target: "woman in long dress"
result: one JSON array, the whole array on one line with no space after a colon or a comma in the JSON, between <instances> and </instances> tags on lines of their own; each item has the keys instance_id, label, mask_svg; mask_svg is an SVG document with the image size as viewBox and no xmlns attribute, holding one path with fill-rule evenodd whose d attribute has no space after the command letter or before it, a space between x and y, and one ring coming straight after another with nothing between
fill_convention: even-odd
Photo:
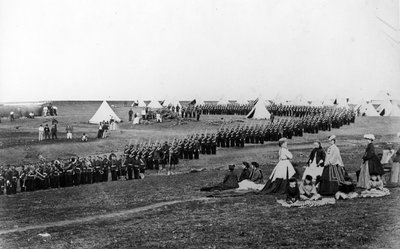
<instances>
[{"instance_id":1,"label":"woman in long dress","mask_svg":"<svg viewBox=\"0 0 400 249\"><path fill-rule=\"evenodd\" d=\"M322 147L320 142L316 141L314 144L314 148L311 153L309 157L309 159L307 163L308 165L305 170L302 177L303 181L304 181L307 175L310 175L314 182L320 175L321 177L324 167L324 163L326 155L326 154Z\"/></svg>"},{"instance_id":2,"label":"woman in long dress","mask_svg":"<svg viewBox=\"0 0 400 249\"><path fill-rule=\"evenodd\" d=\"M367 134L363 136L367 140L368 144L365 152L363 158L363 163L361 166L360 172L357 184L357 187L362 188L367 188L370 180L370 176L372 175L376 175L380 179L384 172L382 165L378 157L375 153L374 145L373 144L373 140L375 139L374 135L370 134Z\"/></svg>"},{"instance_id":3,"label":"woman in long dress","mask_svg":"<svg viewBox=\"0 0 400 249\"><path fill-rule=\"evenodd\" d=\"M323 172L321 177L321 181L319 187L319 193L322 195L335 195L339 190L339 186L345 182L344 178L345 174L345 170L343 162L338 148L335 143L336 143L336 136L332 134L328 139L331 144L327 151L324 166Z\"/></svg>"},{"instance_id":4,"label":"woman in long dress","mask_svg":"<svg viewBox=\"0 0 400 249\"><path fill-rule=\"evenodd\" d=\"M279 148L279 161L277 165L276 165L267 182L263 189L258 193L265 194L278 193L282 194L286 193L287 188L289 179L293 177L296 172L289 160L293 158L292 154L290 152L287 147L287 142L286 138L280 138L279 141L280 150Z\"/></svg>"}]
</instances>

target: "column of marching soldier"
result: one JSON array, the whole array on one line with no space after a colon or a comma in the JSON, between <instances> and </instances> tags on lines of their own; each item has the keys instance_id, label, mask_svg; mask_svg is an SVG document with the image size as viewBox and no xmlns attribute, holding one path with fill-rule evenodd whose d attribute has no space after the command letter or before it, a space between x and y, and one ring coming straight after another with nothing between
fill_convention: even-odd
<instances>
[{"instance_id":1,"label":"column of marching soldier","mask_svg":"<svg viewBox=\"0 0 400 249\"><path fill-rule=\"evenodd\" d=\"M195 134L170 141L150 143L142 143L131 145L126 145L122 155L118 158L115 154L100 156L89 156L84 158L74 157L68 160L54 160L50 162L43 161L35 165L22 166L22 170L18 171L14 166L8 166L0 169L0 193L16 194L18 184L21 192L43 189L65 187L104 182L108 181L110 177L113 182L121 179L128 180L144 178L145 169L154 170L160 170L173 167L178 164L181 159L199 159L200 154L216 154L217 148L242 147L247 143L256 144L262 144L266 141L278 141L282 136L290 139L294 136L303 136L303 133L316 133L320 130L325 131L355 122L355 116L344 109L328 109L322 108L315 113L310 113L298 118L285 118L248 125L239 125L228 127L221 126L215 134ZM286 114L277 112L276 115L284 115Z\"/></svg>"}]
</instances>

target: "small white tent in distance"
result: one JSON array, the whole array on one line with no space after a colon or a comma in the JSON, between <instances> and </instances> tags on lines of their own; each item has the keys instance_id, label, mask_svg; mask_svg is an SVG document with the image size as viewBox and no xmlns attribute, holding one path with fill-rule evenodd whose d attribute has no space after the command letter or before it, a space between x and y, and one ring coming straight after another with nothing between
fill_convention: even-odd
<instances>
[{"instance_id":1,"label":"small white tent in distance","mask_svg":"<svg viewBox=\"0 0 400 249\"><path fill-rule=\"evenodd\" d=\"M379 106L377 111L378 111L381 116L392 116L396 117L400 116L400 109L397 104L392 103L392 101L388 100L386 100L383 104Z\"/></svg>"},{"instance_id":2,"label":"small white tent in distance","mask_svg":"<svg viewBox=\"0 0 400 249\"><path fill-rule=\"evenodd\" d=\"M267 110L265 101L263 98L259 98L257 101L257 102L252 109L248 114L246 117L246 118L251 119L269 119L271 115L268 110Z\"/></svg>"},{"instance_id":3,"label":"small white tent in distance","mask_svg":"<svg viewBox=\"0 0 400 249\"><path fill-rule=\"evenodd\" d=\"M114 119L117 122L121 122L121 120L112 109L109 104L105 101L104 100L96 112L93 116L89 121L89 123L94 124L98 124L103 121L110 121L110 119Z\"/></svg>"},{"instance_id":4,"label":"small white tent in distance","mask_svg":"<svg viewBox=\"0 0 400 249\"><path fill-rule=\"evenodd\" d=\"M151 100L151 101L147 106L147 107L155 109L158 109L163 108L163 107L158 100Z\"/></svg>"},{"instance_id":5,"label":"small white tent in distance","mask_svg":"<svg viewBox=\"0 0 400 249\"><path fill-rule=\"evenodd\" d=\"M360 114L363 116L379 116L378 112L376 110L371 103L372 102L365 102L359 106Z\"/></svg>"}]
</instances>

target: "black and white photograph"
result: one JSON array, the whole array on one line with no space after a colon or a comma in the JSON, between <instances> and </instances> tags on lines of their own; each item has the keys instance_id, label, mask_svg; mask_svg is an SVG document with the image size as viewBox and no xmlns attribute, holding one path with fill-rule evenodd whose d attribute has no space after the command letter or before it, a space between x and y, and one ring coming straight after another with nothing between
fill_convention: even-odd
<instances>
[{"instance_id":1,"label":"black and white photograph","mask_svg":"<svg viewBox=\"0 0 400 249\"><path fill-rule=\"evenodd\" d=\"M400 243L400 0L50 0L0 0L0 248L52 249L57 248L180 248L206 249L239 248L264 248L313 249L328 248L399 249Z\"/></svg>"}]
</instances>

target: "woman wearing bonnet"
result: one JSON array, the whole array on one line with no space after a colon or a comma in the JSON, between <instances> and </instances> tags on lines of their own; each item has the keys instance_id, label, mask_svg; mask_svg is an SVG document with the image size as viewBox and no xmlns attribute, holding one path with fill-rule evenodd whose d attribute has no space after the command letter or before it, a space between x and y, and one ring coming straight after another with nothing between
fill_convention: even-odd
<instances>
[{"instance_id":1,"label":"woman wearing bonnet","mask_svg":"<svg viewBox=\"0 0 400 249\"><path fill-rule=\"evenodd\" d=\"M361 168L357 184L357 187L362 188L367 188L370 180L371 175L376 175L380 180L380 178L384 173L384 171L380 161L378 157L375 152L375 147L374 149L373 141L375 140L375 136L372 134L365 134L364 137L368 144L363 157L363 163L361 166Z\"/></svg>"},{"instance_id":2,"label":"woman wearing bonnet","mask_svg":"<svg viewBox=\"0 0 400 249\"><path fill-rule=\"evenodd\" d=\"M319 193L322 195L335 195L339 190L339 186L345 182L344 177L346 173L345 171L343 162L338 148L336 145L336 135L331 135L328 139L330 143L330 147L328 148L325 160L324 167L321 178L321 181L319 187Z\"/></svg>"}]
</instances>

